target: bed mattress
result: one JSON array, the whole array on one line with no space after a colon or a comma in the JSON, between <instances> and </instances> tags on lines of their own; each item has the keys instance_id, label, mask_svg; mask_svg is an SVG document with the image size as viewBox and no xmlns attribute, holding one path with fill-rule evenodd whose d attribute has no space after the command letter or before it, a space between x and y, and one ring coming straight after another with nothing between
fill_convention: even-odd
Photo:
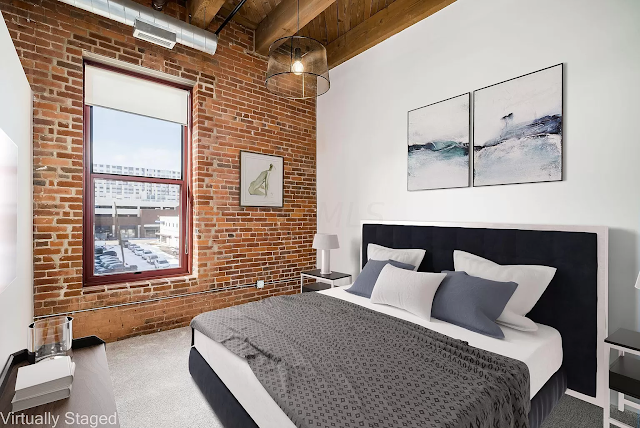
<instances>
[{"instance_id":1,"label":"bed mattress","mask_svg":"<svg viewBox=\"0 0 640 428\"><path fill-rule=\"evenodd\" d=\"M321 293L408 321L460 340L466 341L472 346L519 360L526 364L530 372L531 398L535 395L549 379L562 365L562 344L559 331L541 324L537 332L522 332L504 327L505 340L493 339L436 319L427 321L400 309L371 303L369 299L353 295L345 291L345 287L332 288ZM260 428L277 428L294 427L294 425L262 386L246 362L221 345L194 330L194 346L209 365Z\"/></svg>"}]
</instances>

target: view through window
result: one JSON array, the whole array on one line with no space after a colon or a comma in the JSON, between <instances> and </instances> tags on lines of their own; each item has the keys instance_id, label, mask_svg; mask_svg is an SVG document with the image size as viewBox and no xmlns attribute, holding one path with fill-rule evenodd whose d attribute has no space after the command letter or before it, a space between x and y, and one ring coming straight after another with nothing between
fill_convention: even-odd
<instances>
[{"instance_id":1,"label":"view through window","mask_svg":"<svg viewBox=\"0 0 640 428\"><path fill-rule=\"evenodd\" d=\"M93 273L95 277L114 276L120 274L154 272L155 276L184 268L185 239L184 232L186 187L183 157L185 129L181 124L97 106L90 106L91 184L93 207Z\"/></svg>"}]
</instances>

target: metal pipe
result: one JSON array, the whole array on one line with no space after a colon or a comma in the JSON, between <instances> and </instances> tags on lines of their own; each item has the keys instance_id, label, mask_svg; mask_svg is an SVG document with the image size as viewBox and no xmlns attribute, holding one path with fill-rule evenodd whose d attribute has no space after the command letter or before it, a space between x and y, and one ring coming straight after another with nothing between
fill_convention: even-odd
<instances>
[{"instance_id":1,"label":"metal pipe","mask_svg":"<svg viewBox=\"0 0 640 428\"><path fill-rule=\"evenodd\" d=\"M161 301L178 298L227 291L247 288L256 287L255 283L249 284L216 288L208 290L160 297L147 299L146 300L129 302L118 304L85 309L40 316L35 316L34 320L54 317L64 315L95 311L105 309L109 309L135 305ZM279 280L269 281L265 282L266 285L275 284L283 284L293 282L299 283L299 277L292 277Z\"/></svg>"},{"instance_id":2,"label":"metal pipe","mask_svg":"<svg viewBox=\"0 0 640 428\"><path fill-rule=\"evenodd\" d=\"M215 32L215 35L218 36L221 31L229 22L239 11L246 1L247 0L241 0L238 4Z\"/></svg>"},{"instance_id":3,"label":"metal pipe","mask_svg":"<svg viewBox=\"0 0 640 428\"><path fill-rule=\"evenodd\" d=\"M59 0L60 2L71 5L112 20L128 25L133 26L136 19L150 23L176 34L176 42L212 55L217 51L218 35L202 29L130 0Z\"/></svg>"}]
</instances>

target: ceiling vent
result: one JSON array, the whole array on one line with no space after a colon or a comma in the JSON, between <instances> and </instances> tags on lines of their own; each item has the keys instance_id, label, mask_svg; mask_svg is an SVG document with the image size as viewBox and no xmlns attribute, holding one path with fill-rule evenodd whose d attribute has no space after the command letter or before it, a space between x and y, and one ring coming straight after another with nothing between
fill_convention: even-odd
<instances>
[{"instance_id":1,"label":"ceiling vent","mask_svg":"<svg viewBox=\"0 0 640 428\"><path fill-rule=\"evenodd\" d=\"M143 21L139 19L135 19L134 26L134 37L170 49L174 47L176 43L176 34L172 32Z\"/></svg>"}]
</instances>

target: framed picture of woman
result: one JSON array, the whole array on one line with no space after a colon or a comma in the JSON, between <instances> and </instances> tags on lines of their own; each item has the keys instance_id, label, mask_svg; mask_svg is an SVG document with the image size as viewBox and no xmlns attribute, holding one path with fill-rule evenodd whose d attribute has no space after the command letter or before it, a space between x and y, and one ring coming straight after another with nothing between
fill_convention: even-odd
<instances>
[{"instance_id":1,"label":"framed picture of woman","mask_svg":"<svg viewBox=\"0 0 640 428\"><path fill-rule=\"evenodd\" d=\"M284 163L283 158L279 156L267 155L244 151L240 151L240 206L247 206L272 207L283 207L283 195Z\"/></svg>"}]
</instances>

